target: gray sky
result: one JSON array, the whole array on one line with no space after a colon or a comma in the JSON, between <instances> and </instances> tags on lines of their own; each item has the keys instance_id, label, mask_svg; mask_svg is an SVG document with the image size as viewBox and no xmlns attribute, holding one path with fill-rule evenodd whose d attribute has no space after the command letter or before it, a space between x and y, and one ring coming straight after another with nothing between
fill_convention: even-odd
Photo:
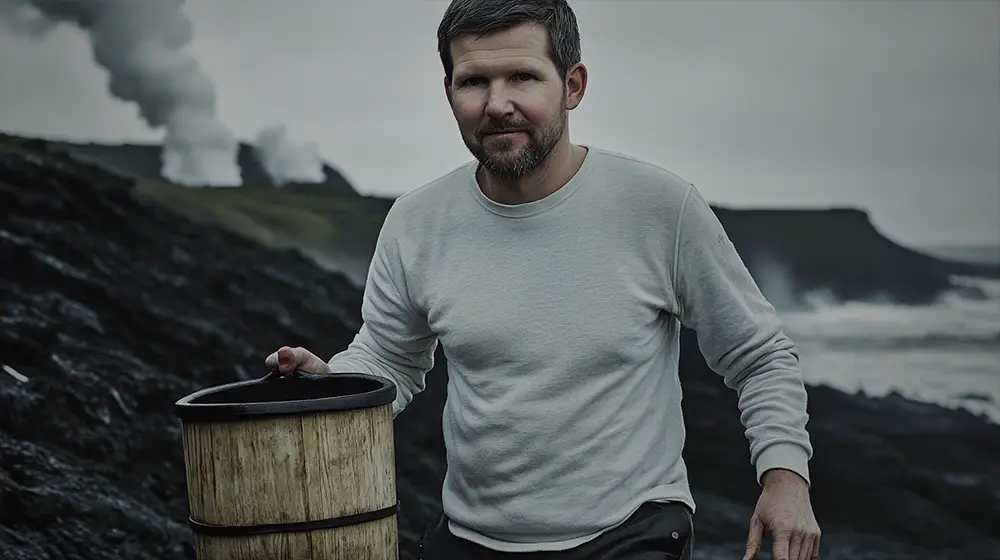
<instances>
[{"instance_id":1,"label":"gray sky","mask_svg":"<svg viewBox=\"0 0 1000 560\"><path fill-rule=\"evenodd\" d=\"M712 202L737 207L857 206L867 209L882 232L903 244L1000 242L1000 1L895 0L673 1L571 0L579 19L590 81L585 100L570 118L573 139L650 160L696 184ZM435 41L436 26L447 2L433 0L187 0L184 10L194 23L194 39L188 49L215 84L219 118L244 140L270 124L285 124L296 139L316 142L323 156L347 175L361 192L394 196L422 185L469 159L444 98ZM147 130L135 107L112 98L106 91L107 74L94 64L86 36L67 26L41 41L0 33L0 130L83 140L160 139L163 132Z\"/></svg>"}]
</instances>

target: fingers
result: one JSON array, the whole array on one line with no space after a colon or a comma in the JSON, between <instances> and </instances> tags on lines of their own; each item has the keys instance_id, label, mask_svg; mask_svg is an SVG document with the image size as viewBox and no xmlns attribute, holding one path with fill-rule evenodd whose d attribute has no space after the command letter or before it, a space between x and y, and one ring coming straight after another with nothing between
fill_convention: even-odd
<instances>
[{"instance_id":1,"label":"fingers","mask_svg":"<svg viewBox=\"0 0 1000 560\"><path fill-rule=\"evenodd\" d=\"M294 349L287 346L283 346L273 353L267 356L265 360L265 365L268 371L273 371L285 375L292 373L299 365L303 360L302 354L307 352L300 348Z\"/></svg>"},{"instance_id":2,"label":"fingers","mask_svg":"<svg viewBox=\"0 0 1000 560\"><path fill-rule=\"evenodd\" d=\"M814 558L815 542L815 537L808 534L804 537L799 555L799 560L810 560Z\"/></svg>"},{"instance_id":3,"label":"fingers","mask_svg":"<svg viewBox=\"0 0 1000 560\"><path fill-rule=\"evenodd\" d=\"M296 369L297 369L301 361L300 353L296 350L302 351L299 348L295 349L285 346L277 350L278 372L284 375L290 374Z\"/></svg>"},{"instance_id":4,"label":"fingers","mask_svg":"<svg viewBox=\"0 0 1000 560\"><path fill-rule=\"evenodd\" d=\"M795 531L791 537L788 547L787 559L792 560L807 560L802 554L807 550L804 545L805 534L800 531Z\"/></svg>"},{"instance_id":5,"label":"fingers","mask_svg":"<svg viewBox=\"0 0 1000 560\"><path fill-rule=\"evenodd\" d=\"M743 560L755 560L760 549L761 542L763 538L763 525L755 514L751 519L746 550Z\"/></svg>"},{"instance_id":6,"label":"fingers","mask_svg":"<svg viewBox=\"0 0 1000 560\"><path fill-rule=\"evenodd\" d=\"M265 360L265 367L269 372L278 370L278 355L276 351L267 356Z\"/></svg>"},{"instance_id":7,"label":"fingers","mask_svg":"<svg viewBox=\"0 0 1000 560\"><path fill-rule=\"evenodd\" d=\"M811 560L819 557L819 534L817 529L799 529L789 532L779 532L776 536L772 536L772 551L774 560Z\"/></svg>"},{"instance_id":8,"label":"fingers","mask_svg":"<svg viewBox=\"0 0 1000 560\"><path fill-rule=\"evenodd\" d=\"M819 557L820 551L821 528L814 521L804 528L796 530L794 539L801 539L801 547L797 556L791 555L791 560L811 560Z\"/></svg>"},{"instance_id":9,"label":"fingers","mask_svg":"<svg viewBox=\"0 0 1000 560\"><path fill-rule=\"evenodd\" d=\"M282 375L292 374L297 368L314 373L330 371L328 364L320 358L305 348L283 346L275 352L267 356L265 360L265 365L270 372L276 372Z\"/></svg>"},{"instance_id":10,"label":"fingers","mask_svg":"<svg viewBox=\"0 0 1000 560\"><path fill-rule=\"evenodd\" d=\"M772 546L772 556L774 560L790 560L789 552L790 544L790 532L781 531L779 532L772 532L771 536Z\"/></svg>"}]
</instances>

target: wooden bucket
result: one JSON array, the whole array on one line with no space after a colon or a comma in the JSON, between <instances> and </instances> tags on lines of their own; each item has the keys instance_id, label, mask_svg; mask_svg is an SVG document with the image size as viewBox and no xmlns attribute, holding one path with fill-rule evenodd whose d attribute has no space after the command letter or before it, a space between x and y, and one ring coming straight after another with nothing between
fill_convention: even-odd
<instances>
[{"instance_id":1,"label":"wooden bucket","mask_svg":"<svg viewBox=\"0 0 1000 560\"><path fill-rule=\"evenodd\" d=\"M314 374L298 372L285 378L272 373L258 380L238 382L200 390L175 402L175 413L182 421L190 521L194 534L198 560L252 560L275 559L330 560L398 560L397 500L391 404L396 395L396 387L387 379L363 374Z\"/></svg>"}]
</instances>

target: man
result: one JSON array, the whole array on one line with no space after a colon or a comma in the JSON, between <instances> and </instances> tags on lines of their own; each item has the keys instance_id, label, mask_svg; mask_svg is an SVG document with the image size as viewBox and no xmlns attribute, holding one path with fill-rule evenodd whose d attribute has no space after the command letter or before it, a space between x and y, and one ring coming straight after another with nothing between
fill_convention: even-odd
<instances>
[{"instance_id":1,"label":"man","mask_svg":"<svg viewBox=\"0 0 1000 560\"><path fill-rule=\"evenodd\" d=\"M567 114L581 103L587 84L575 15L564 0L453 0L437 31L446 94L462 137L475 160L397 199L386 217L370 267L363 302L363 325L352 344L326 362L303 348L283 347L266 358L267 367L285 374L295 370L368 373L392 379L398 389L395 416L422 390L439 341L448 358L450 384L442 421L448 466L443 488L443 514L424 534L420 554L427 560L526 558L543 560L691 558L693 504L682 454L685 437L677 368L680 324L694 328L708 362L737 393L754 465L762 491L750 525L746 558L756 558L764 534L770 534L775 559L817 558L820 532L810 506L808 464L812 451L807 431L806 395L794 345L783 335L774 310L762 296L708 204L694 187L658 167L595 147L570 143Z\"/></svg>"}]
</instances>

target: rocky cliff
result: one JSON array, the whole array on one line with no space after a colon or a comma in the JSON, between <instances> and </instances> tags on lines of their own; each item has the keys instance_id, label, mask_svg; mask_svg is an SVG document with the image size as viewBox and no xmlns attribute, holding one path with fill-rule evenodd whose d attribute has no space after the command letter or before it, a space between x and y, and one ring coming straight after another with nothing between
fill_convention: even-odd
<instances>
[{"instance_id":1,"label":"rocky cliff","mask_svg":"<svg viewBox=\"0 0 1000 560\"><path fill-rule=\"evenodd\" d=\"M932 300L945 291L955 288L951 276L1000 277L1000 266L947 262L905 247L891 240L877 230L867 213L856 209L792 210L737 210L714 207L716 213L766 295L778 305L800 305L807 294L821 293L841 301L879 299L904 304L921 304Z\"/></svg>"},{"instance_id":2,"label":"rocky cliff","mask_svg":"<svg viewBox=\"0 0 1000 560\"><path fill-rule=\"evenodd\" d=\"M734 209L712 206L765 294L778 306L785 308L806 305L811 294L838 300L880 300L908 304L927 303L949 289L972 290L952 284L952 276L1000 277L1000 266L943 261L903 246L882 234L863 210L848 208L814 209ZM244 144L239 155L247 187L240 189L187 189L164 183L159 177L158 147L150 145L76 144L35 139L32 144L50 151L60 150L104 165L139 180L139 194L200 222L215 225L275 248L296 248L324 267L347 275L356 286L362 286L377 234L393 199L359 195L337 171L327 166L327 183L316 185L293 185L275 190Z\"/></svg>"},{"instance_id":3,"label":"rocky cliff","mask_svg":"<svg viewBox=\"0 0 1000 560\"><path fill-rule=\"evenodd\" d=\"M53 148L60 149L79 157L97 162L112 169L121 174L149 181L166 182L161 173L161 146L153 144L113 144L39 140L39 143L47 144ZM243 185L275 187L274 182L254 155L253 146L240 142L237 154L237 163L241 171ZM328 164L323 164L323 173L326 178L324 182L316 184L331 193L341 195L358 195L341 173Z\"/></svg>"}]
</instances>

